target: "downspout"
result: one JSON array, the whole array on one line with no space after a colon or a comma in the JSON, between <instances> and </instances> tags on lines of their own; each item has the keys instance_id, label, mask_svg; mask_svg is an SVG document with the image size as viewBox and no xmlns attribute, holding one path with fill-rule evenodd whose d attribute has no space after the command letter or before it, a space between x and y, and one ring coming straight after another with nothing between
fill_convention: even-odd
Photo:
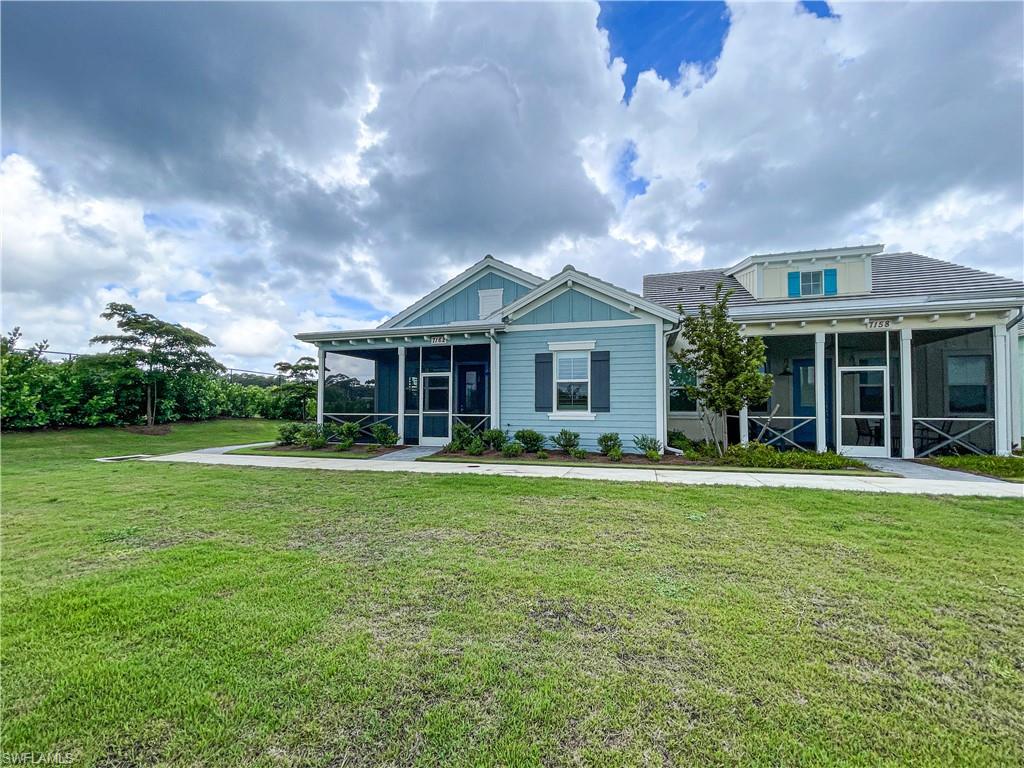
<instances>
[{"instance_id":1,"label":"downspout","mask_svg":"<svg viewBox=\"0 0 1024 768\"><path fill-rule=\"evenodd\" d=\"M1024 306L1018 312L1017 316L1012 320L1008 323L1006 327L1008 331L1013 329L1017 325L1024 319Z\"/></svg>"}]
</instances>

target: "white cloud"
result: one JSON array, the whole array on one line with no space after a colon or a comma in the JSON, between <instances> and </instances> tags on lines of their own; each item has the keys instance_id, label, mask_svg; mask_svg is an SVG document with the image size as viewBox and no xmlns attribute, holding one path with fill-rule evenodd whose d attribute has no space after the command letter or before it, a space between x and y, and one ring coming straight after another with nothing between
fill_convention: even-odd
<instances>
[{"instance_id":1,"label":"white cloud","mask_svg":"<svg viewBox=\"0 0 1024 768\"><path fill-rule=\"evenodd\" d=\"M298 330L365 327L400 309L488 252L545 276L567 263L635 290L643 273L732 262L752 252L877 241L1021 277L1022 223L1022 8L1013 4L836 5L839 19L820 19L781 2L732 7L730 30L714 70L686 69L676 87L649 72L641 75L629 106L622 103L622 61L608 62L607 34L596 27L596 4L488 4L170 7L182 25L153 24L148 7L111 6L87 17L61 6L13 6L4 24L5 137L16 150L2 161L4 322L63 349L79 350L107 325L96 316L108 300L129 301L145 310L200 329L217 343L216 355L232 366L269 370L274 361L309 351L291 337ZM128 13L150 60L112 69L98 50L121 49L102 19ZM615 168L628 141L637 149L634 173L650 180L647 193L626 202ZM40 80L41 66L66 54L55 41L67 39L80 66ZM42 38L18 34L21 14L47 14ZM172 75L190 88L167 94L166 79ZM244 24L249 45L239 43L238 24Z\"/></svg>"}]
</instances>

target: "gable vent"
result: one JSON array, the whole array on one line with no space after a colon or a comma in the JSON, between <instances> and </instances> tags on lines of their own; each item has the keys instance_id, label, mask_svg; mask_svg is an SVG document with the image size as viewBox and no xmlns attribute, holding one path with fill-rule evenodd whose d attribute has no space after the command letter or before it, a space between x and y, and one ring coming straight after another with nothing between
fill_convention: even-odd
<instances>
[{"instance_id":1,"label":"gable vent","mask_svg":"<svg viewBox=\"0 0 1024 768\"><path fill-rule=\"evenodd\" d=\"M481 289L478 291L479 301L479 319L485 319L499 310L503 305L503 288L495 289Z\"/></svg>"}]
</instances>

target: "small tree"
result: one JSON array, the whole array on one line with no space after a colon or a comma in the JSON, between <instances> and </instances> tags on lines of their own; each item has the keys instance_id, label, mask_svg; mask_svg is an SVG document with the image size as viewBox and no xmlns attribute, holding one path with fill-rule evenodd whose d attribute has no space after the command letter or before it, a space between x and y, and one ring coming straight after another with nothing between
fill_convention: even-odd
<instances>
[{"instance_id":1,"label":"small tree","mask_svg":"<svg viewBox=\"0 0 1024 768\"><path fill-rule=\"evenodd\" d=\"M315 396L316 386L315 378L318 372L318 362L310 356L302 356L292 363L285 361L281 361L275 364L275 369L286 378L285 383L281 384L278 389L287 399L299 402L302 420L308 419L309 401Z\"/></svg>"},{"instance_id":2,"label":"small tree","mask_svg":"<svg viewBox=\"0 0 1024 768\"><path fill-rule=\"evenodd\" d=\"M110 303L100 317L115 321L122 334L97 335L90 340L90 344L110 344L112 354L126 357L142 370L146 396L146 419L148 427L155 424L160 384L175 375L187 372L202 373L222 372L224 368L204 349L215 346L209 338L187 327L161 320L153 315L139 312L130 304Z\"/></svg>"},{"instance_id":3,"label":"small tree","mask_svg":"<svg viewBox=\"0 0 1024 768\"><path fill-rule=\"evenodd\" d=\"M771 393L772 376L763 372L766 359L764 341L757 337L744 337L740 334L739 325L728 318L728 302L733 292L719 283L716 287L714 301L710 306L702 304L696 315L684 315L682 319L682 332L687 346L680 352L673 354L677 361L695 374L695 383L683 387L686 394L700 404L702 417L720 454L728 447L728 433L725 427L727 413L767 400ZM719 414L723 432L719 435L710 414Z\"/></svg>"}]
</instances>

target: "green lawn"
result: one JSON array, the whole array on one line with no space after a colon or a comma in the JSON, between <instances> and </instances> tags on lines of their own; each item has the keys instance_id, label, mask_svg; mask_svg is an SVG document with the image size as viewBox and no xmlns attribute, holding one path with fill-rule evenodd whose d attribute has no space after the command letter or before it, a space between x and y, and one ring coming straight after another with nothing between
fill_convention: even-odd
<instances>
[{"instance_id":1,"label":"green lawn","mask_svg":"<svg viewBox=\"0 0 1024 768\"><path fill-rule=\"evenodd\" d=\"M1024 457L1018 456L997 456L969 454L971 455L952 455L932 457L926 461L945 468L964 471L1013 481L1024 482Z\"/></svg>"},{"instance_id":2,"label":"green lawn","mask_svg":"<svg viewBox=\"0 0 1024 768\"><path fill-rule=\"evenodd\" d=\"M472 476L430 476L90 461L94 456L158 452L271 439L276 425L256 421L178 427L167 437L143 437L116 430L4 435L2 488L2 751L73 753L79 765L737 765L1020 765L1024 760L1024 507L1014 500L862 495L801 490L698 487Z\"/></svg>"}]
</instances>

